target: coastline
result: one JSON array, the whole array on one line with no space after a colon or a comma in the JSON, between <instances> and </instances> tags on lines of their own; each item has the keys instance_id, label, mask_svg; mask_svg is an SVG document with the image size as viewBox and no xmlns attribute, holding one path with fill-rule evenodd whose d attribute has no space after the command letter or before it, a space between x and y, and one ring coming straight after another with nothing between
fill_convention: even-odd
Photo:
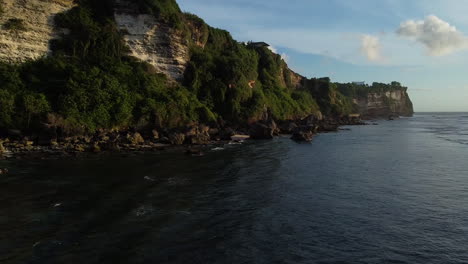
<instances>
[{"instance_id":1,"label":"coastline","mask_svg":"<svg viewBox=\"0 0 468 264\"><path fill-rule=\"evenodd\" d=\"M15 135L0 138L0 160L29 158L40 159L58 157L72 157L84 154L115 153L138 153L172 151L179 152L194 156L201 156L207 149L219 147L232 142L241 142L245 140L267 140L282 135L288 135L293 140L299 142L309 142L313 140L314 135L321 133L338 132L342 126L370 125L359 118L319 118L312 115L303 119L276 122L267 118L249 125L241 126L209 126L202 124L192 124L187 127L168 131L155 129L137 132L133 130L117 131L100 131L91 135L79 136L66 136L62 137L49 131L49 135L31 136L22 136L17 131Z\"/></svg>"}]
</instances>

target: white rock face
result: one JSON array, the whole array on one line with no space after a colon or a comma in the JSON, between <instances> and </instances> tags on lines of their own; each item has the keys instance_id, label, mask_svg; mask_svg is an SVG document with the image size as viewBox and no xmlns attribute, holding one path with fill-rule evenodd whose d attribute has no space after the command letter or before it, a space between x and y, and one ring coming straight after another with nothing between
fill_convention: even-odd
<instances>
[{"instance_id":1,"label":"white rock face","mask_svg":"<svg viewBox=\"0 0 468 264\"><path fill-rule=\"evenodd\" d=\"M115 20L119 28L124 34L124 40L130 51L130 55L150 64L159 72L163 73L175 80L182 80L189 57L189 49L183 38L178 34L169 26L156 20L153 16L149 15L139 14L137 10L132 10L132 5L125 1L119 1L114 14Z\"/></svg>"},{"instance_id":2,"label":"white rock face","mask_svg":"<svg viewBox=\"0 0 468 264\"><path fill-rule=\"evenodd\" d=\"M39 58L46 55L50 52L49 43L50 40L58 37L56 32L54 32L54 15L71 9L74 5L72 0L0 0L0 4L4 12L0 17L0 25L2 25L10 19L22 19L26 28L26 31L13 32L0 28L0 61L5 61L11 63L18 63Z\"/></svg>"},{"instance_id":3,"label":"white rock face","mask_svg":"<svg viewBox=\"0 0 468 264\"><path fill-rule=\"evenodd\" d=\"M363 116L376 117L384 117L393 114L401 115L405 116L412 115L413 111L412 107L409 107L410 103L409 98L404 90L396 90L383 93L369 93L366 98L357 98L353 101L359 105L360 111Z\"/></svg>"}]
</instances>

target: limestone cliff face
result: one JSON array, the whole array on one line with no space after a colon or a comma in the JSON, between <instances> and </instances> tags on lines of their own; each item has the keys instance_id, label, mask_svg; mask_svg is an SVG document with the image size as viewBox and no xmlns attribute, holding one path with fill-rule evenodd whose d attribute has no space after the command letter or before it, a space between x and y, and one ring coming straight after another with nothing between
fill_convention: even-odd
<instances>
[{"instance_id":1,"label":"limestone cliff face","mask_svg":"<svg viewBox=\"0 0 468 264\"><path fill-rule=\"evenodd\" d=\"M3 25L0 29L0 61L5 61L11 63L18 63L39 58L50 53L49 45L49 41L57 37L59 33L54 30L54 15L65 11L74 7L73 0L0 0L0 4L4 12L0 17L0 25ZM4 29L5 23L12 19L20 19L26 30L17 31Z\"/></svg>"},{"instance_id":2,"label":"limestone cliff face","mask_svg":"<svg viewBox=\"0 0 468 264\"><path fill-rule=\"evenodd\" d=\"M117 2L114 14L117 25L124 34L124 40L130 51L130 55L150 64L159 72L164 73L172 79L177 80L182 80L189 57L189 48L185 40L172 28L166 24L156 20L153 16L139 13L134 4L129 3L128 1L121 0Z\"/></svg>"},{"instance_id":3,"label":"limestone cliff face","mask_svg":"<svg viewBox=\"0 0 468 264\"><path fill-rule=\"evenodd\" d=\"M392 115L401 116L412 116L414 112L413 109L413 105L405 89L396 90L379 93L368 93L367 97L354 98L354 101L359 107L360 114L365 118L386 118Z\"/></svg>"}]
</instances>

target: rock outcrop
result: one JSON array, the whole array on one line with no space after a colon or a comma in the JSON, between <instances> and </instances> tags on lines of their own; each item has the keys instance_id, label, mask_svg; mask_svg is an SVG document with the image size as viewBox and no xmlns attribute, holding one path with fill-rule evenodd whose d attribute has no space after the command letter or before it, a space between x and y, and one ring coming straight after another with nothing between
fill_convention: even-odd
<instances>
[{"instance_id":1,"label":"rock outcrop","mask_svg":"<svg viewBox=\"0 0 468 264\"><path fill-rule=\"evenodd\" d=\"M39 58L46 55L50 52L49 41L58 37L59 33L54 30L54 16L59 13L63 12L70 9L74 6L73 0L0 0L3 13L0 17L0 61L12 63L18 63ZM11 21L15 21L24 27L20 30L14 30L8 29L6 25Z\"/></svg>"},{"instance_id":2,"label":"rock outcrop","mask_svg":"<svg viewBox=\"0 0 468 264\"><path fill-rule=\"evenodd\" d=\"M130 55L148 63L154 67L157 72L163 73L174 80L182 80L189 57L189 47L183 37L169 25L157 20L154 16L147 14L140 14L135 4L124 0L118 0L115 6L114 15L117 25L124 35L124 40L130 51Z\"/></svg>"}]
</instances>

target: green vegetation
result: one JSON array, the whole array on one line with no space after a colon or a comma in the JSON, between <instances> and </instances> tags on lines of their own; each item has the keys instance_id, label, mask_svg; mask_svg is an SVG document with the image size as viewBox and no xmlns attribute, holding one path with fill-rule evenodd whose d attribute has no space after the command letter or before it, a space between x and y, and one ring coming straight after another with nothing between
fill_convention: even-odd
<instances>
[{"instance_id":1,"label":"green vegetation","mask_svg":"<svg viewBox=\"0 0 468 264\"><path fill-rule=\"evenodd\" d=\"M90 2L81 2L79 6L56 17L56 22L59 26L69 28L71 33L53 44L54 54L49 57L19 65L0 64L0 127L28 130L37 130L42 122L49 122L52 114L64 131L70 133L87 133L102 128L118 128L135 127L140 128L161 126L168 127L180 126L194 120L209 122L214 120L215 116L187 89L177 84L171 83L162 74L152 74L151 66L125 56L126 49L115 25L105 11L107 3L94 3Z\"/></svg>"},{"instance_id":2,"label":"green vegetation","mask_svg":"<svg viewBox=\"0 0 468 264\"><path fill-rule=\"evenodd\" d=\"M185 75L185 85L197 95L198 99L212 111L218 114L224 119L240 122L248 120L254 120L259 118L268 107L276 119L289 119L302 117L320 110L311 94L303 90L296 90L286 87L281 81L285 72L290 72L285 63L279 55L273 53L265 47L256 48L250 45L246 45L236 42L227 31L210 27L206 45L203 49L194 45L191 52L192 56L191 61Z\"/></svg>"},{"instance_id":3,"label":"green vegetation","mask_svg":"<svg viewBox=\"0 0 468 264\"><path fill-rule=\"evenodd\" d=\"M10 19L8 19L3 25L3 29L6 30L17 32L26 30L26 27L23 20L22 19L12 18ZM0 13L1 15L1 11Z\"/></svg>"},{"instance_id":4,"label":"green vegetation","mask_svg":"<svg viewBox=\"0 0 468 264\"><path fill-rule=\"evenodd\" d=\"M367 85L360 85L352 83L345 83L343 84L337 83L338 90L344 95L350 97L360 97L367 96L368 93L380 93L392 91L399 90L407 91L407 87L402 86L399 82L393 82L389 84L380 83L374 82L371 86Z\"/></svg>"},{"instance_id":5,"label":"green vegetation","mask_svg":"<svg viewBox=\"0 0 468 264\"><path fill-rule=\"evenodd\" d=\"M154 15L157 18L163 21L171 24L174 28L179 29L183 29L185 25L184 24L184 16L175 0L137 0L135 1L139 8L141 13L145 13Z\"/></svg>"},{"instance_id":6,"label":"green vegetation","mask_svg":"<svg viewBox=\"0 0 468 264\"><path fill-rule=\"evenodd\" d=\"M12 128L30 132L39 130L44 123L61 128L67 134L91 133L99 129L124 129L128 128L143 129L179 127L193 121L208 123L222 120L244 124L248 121L258 120L267 109L279 120L299 118L321 111L327 115L343 115L355 111L351 98L364 93L370 89L389 89L386 85L376 84L371 88L331 83L329 78L304 80L298 89L291 79L291 72L280 56L263 47L257 47L236 42L227 31L209 27L203 20L192 14L183 14L174 0L137 0L140 10L173 25L182 36L186 37L191 56L185 75L185 80L181 84L170 81L163 74L155 74L152 66L127 56L127 49L113 18L113 1L80 0L77 7L56 16L56 25L70 29L70 33L52 43L53 55L48 57L18 65L0 64L0 128ZM21 29L22 21L10 22L10 29ZM397 89L400 85L392 82L391 88Z\"/></svg>"}]
</instances>

